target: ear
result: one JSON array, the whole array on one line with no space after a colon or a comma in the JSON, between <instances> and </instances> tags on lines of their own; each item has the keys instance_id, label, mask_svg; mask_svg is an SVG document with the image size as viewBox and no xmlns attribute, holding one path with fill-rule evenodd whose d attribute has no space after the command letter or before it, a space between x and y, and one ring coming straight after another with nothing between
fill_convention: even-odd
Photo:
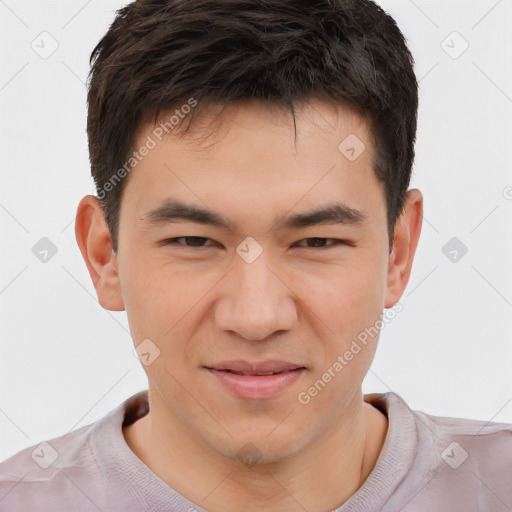
<instances>
[{"instance_id":1,"label":"ear","mask_svg":"<svg viewBox=\"0 0 512 512\"><path fill-rule=\"evenodd\" d=\"M75 231L76 239L97 293L99 302L103 308L113 311L124 311L124 306L118 272L117 256L112 249L111 237L99 199L89 194L80 201L77 211L75 225Z\"/></svg>"},{"instance_id":2,"label":"ear","mask_svg":"<svg viewBox=\"0 0 512 512\"><path fill-rule=\"evenodd\" d=\"M412 189L407 192L403 211L396 223L392 251L388 263L387 286L385 300L385 308L389 308L396 304L401 297L408 283L415 253L419 240L423 217L423 197L421 192L417 189Z\"/></svg>"}]
</instances>

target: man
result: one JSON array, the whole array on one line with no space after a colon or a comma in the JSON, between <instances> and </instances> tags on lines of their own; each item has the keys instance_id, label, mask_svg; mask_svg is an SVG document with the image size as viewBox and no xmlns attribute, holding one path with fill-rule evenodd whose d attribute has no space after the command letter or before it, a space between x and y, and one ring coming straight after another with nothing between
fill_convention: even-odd
<instances>
[{"instance_id":1,"label":"man","mask_svg":"<svg viewBox=\"0 0 512 512\"><path fill-rule=\"evenodd\" d=\"M132 396L100 421L17 454L1 464L0 495L2 510L207 511L216 512L255 511L512 511L512 425L432 416L413 410L395 393L362 395L361 385L373 359L385 310L396 312L408 282L421 230L423 199L420 190L408 189L414 154L418 97L412 57L394 20L370 0L140 0L123 8L93 53L88 100L88 130L91 165L99 196L83 197L76 218L76 238L103 308L114 311L126 310L134 343L148 378L148 390Z\"/></svg>"}]
</instances>

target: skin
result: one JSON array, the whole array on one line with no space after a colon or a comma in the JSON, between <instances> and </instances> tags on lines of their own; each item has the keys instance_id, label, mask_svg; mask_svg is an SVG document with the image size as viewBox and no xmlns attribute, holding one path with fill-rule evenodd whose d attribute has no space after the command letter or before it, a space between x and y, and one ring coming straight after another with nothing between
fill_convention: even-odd
<instances>
[{"instance_id":1,"label":"skin","mask_svg":"<svg viewBox=\"0 0 512 512\"><path fill-rule=\"evenodd\" d=\"M305 406L296 397L319 380L364 328L374 325L383 310L396 304L406 288L421 230L423 198L419 189L408 190L404 211L396 223L393 250L389 252L384 191L373 172L373 146L367 123L349 107L312 100L297 110L297 144L295 148L292 114L252 101L232 103L214 131L203 137L204 123L185 137L170 136L162 141L131 171L121 199L118 253L114 252L99 201L93 195L82 198L77 211L76 237L102 306L113 311L126 310L135 346L149 337L161 353L149 366L143 366L148 378L150 412L123 431L128 446L160 478L197 505L213 512L258 511L332 511L357 491L373 469L385 441L388 423L384 414L363 400L361 385L374 357L377 335ZM280 359L298 361L307 367L297 382L270 400L244 400L229 394L203 366L229 359ZM285 231L274 229L275 217L307 211L334 201L362 210L368 218L362 225L321 225ZM150 226L146 213L170 196L190 204L208 208L228 218L238 228L233 232L186 221ZM349 161L337 147L350 134L357 134L367 148L355 161ZM264 251L254 262L248 264L235 250L248 235L254 238ZM258 448L260 459L255 465L244 464L237 452L249 442ZM182 240L174 245L160 245L161 240L187 236L206 237L197 247ZM306 238L342 239L353 245L316 246ZM136 148L141 146L154 127L145 124L138 133Z\"/></svg>"}]
</instances>

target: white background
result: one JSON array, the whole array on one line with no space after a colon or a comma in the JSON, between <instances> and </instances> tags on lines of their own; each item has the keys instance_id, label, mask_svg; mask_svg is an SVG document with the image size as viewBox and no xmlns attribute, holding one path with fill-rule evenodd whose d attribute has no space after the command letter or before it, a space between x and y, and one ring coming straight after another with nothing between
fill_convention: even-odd
<instances>
[{"instance_id":1,"label":"white background","mask_svg":"<svg viewBox=\"0 0 512 512\"><path fill-rule=\"evenodd\" d=\"M512 171L508 152L512 139L512 3L507 0L456 1L386 0L379 3L394 16L408 40L416 62L416 72L421 85L417 153L411 186L421 189L425 199L423 230L409 284L402 298L403 310L383 331L374 364L364 383L363 392L396 391L415 409L442 416L455 416L512 423L512 348L510 326L512 315L512 187ZM97 420L146 385L145 373L135 356L125 313L109 313L98 304L94 289L74 237L74 217L80 197L95 192L89 168L86 132L86 81L90 53L125 2L106 0L40 1L0 0L0 182L0 324L1 330L0 461L22 449ZM44 60L30 46L46 30L58 43L58 50ZM32 252L33 245L46 236L57 246L57 254L44 264ZM441 250L454 235L468 247L468 253L454 264ZM463 40L454 31L470 44L459 58L450 57L462 49Z\"/></svg>"}]
</instances>

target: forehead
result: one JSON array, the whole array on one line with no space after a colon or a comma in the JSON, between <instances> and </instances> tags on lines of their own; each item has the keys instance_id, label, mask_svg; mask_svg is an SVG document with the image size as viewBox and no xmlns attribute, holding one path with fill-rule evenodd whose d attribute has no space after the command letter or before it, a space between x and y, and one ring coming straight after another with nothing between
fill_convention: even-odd
<instances>
[{"instance_id":1,"label":"forehead","mask_svg":"<svg viewBox=\"0 0 512 512\"><path fill-rule=\"evenodd\" d=\"M344 154L339 146L348 137L350 143L344 149L356 142L357 154L344 153L350 161L354 161L361 151L372 162L375 156L370 121L362 117L355 108L347 104L328 102L318 99L312 99L294 104L293 111L287 106L277 103L264 103L258 100L241 100L223 104L207 102L191 109L188 104L166 111L155 124L146 117L139 127L136 137L135 147L142 147L149 136L159 145L166 142L176 146L182 145L192 152L195 158L216 158L216 147L229 146L232 152L263 143L268 151L279 145L279 153L288 156L292 153L298 158L306 158L314 153L312 146L321 141L323 146L328 146L332 152ZM324 153L319 146L316 157ZM225 159L230 156L224 153ZM324 155L329 158L333 155Z\"/></svg>"},{"instance_id":2,"label":"forehead","mask_svg":"<svg viewBox=\"0 0 512 512\"><path fill-rule=\"evenodd\" d=\"M281 226L296 227L301 223L299 218L287 223L282 213L293 209L295 213L312 211L314 206L341 204L347 220L351 211L363 219L371 216L372 196L380 193L380 201L384 201L382 190L373 170L374 148L368 124L352 108L313 101L295 110L296 136L292 114L283 108L271 107L258 102L246 101L220 108L214 106L208 111L203 110L187 133L181 132L179 126L162 136L163 117L161 123L144 125L138 133L135 148L141 148L150 141L152 148L140 161L130 175L124 196L148 222L170 215L172 201L191 206L204 207L211 212L223 212L222 218L226 224L237 215L240 220L254 216L255 212L268 212L271 219L281 218Z\"/></svg>"}]
</instances>

